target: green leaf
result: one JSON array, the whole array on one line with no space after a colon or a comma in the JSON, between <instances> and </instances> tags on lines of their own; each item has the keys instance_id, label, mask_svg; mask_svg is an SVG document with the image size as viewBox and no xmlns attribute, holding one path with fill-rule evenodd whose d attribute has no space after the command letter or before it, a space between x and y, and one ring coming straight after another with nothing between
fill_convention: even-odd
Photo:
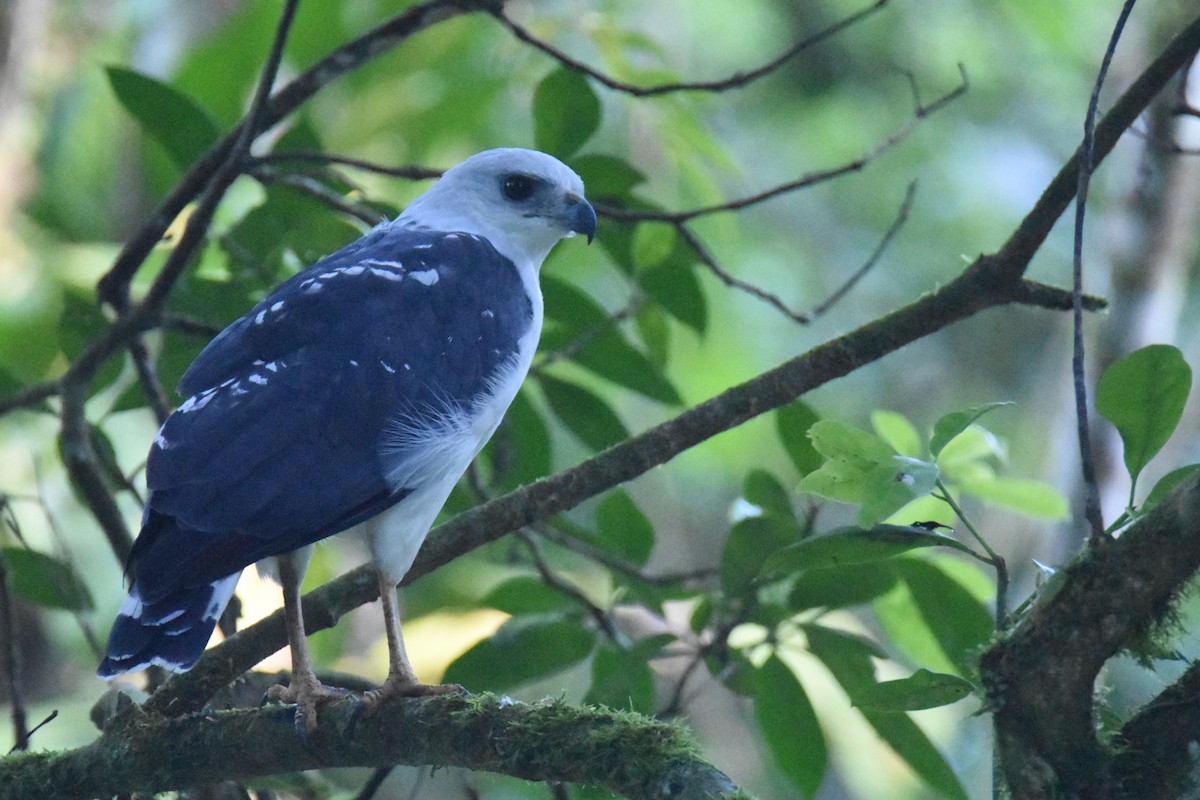
<instances>
[{"instance_id":1,"label":"green leaf","mask_svg":"<svg viewBox=\"0 0 1200 800\"><path fill-rule=\"evenodd\" d=\"M1192 372L1178 349L1168 345L1149 345L1116 361L1105 370L1098 383L1095 400L1096 409L1116 427L1123 441L1125 466L1135 484L1141 471L1169 439L1179 422L1191 388Z\"/></svg>"},{"instance_id":2,"label":"green leaf","mask_svg":"<svg viewBox=\"0 0 1200 800\"><path fill-rule=\"evenodd\" d=\"M574 333L582 333L611 324L609 313L586 293L574 284L551 275L542 274L540 281L544 300L546 319L562 324Z\"/></svg>"},{"instance_id":3,"label":"green leaf","mask_svg":"<svg viewBox=\"0 0 1200 800\"><path fill-rule=\"evenodd\" d=\"M798 486L799 490L846 503L861 503L865 501L869 475L881 464L891 465L895 452L887 443L873 434L834 420L820 420L811 426L808 434L815 449L826 458L819 468L804 476Z\"/></svg>"},{"instance_id":4,"label":"green leaf","mask_svg":"<svg viewBox=\"0 0 1200 800\"><path fill-rule=\"evenodd\" d=\"M570 157L592 136L599 126L601 115L601 105L587 78L577 71L562 66L547 75L536 87L533 100L534 128L534 140L537 148L563 159Z\"/></svg>"},{"instance_id":5,"label":"green leaf","mask_svg":"<svg viewBox=\"0 0 1200 800\"><path fill-rule=\"evenodd\" d=\"M684 251L677 250L651 266L640 268L635 275L639 285L670 315L702 336L707 327L707 304L701 285L695 273L694 263Z\"/></svg>"},{"instance_id":6,"label":"green leaf","mask_svg":"<svg viewBox=\"0 0 1200 800\"><path fill-rule=\"evenodd\" d=\"M595 451L601 451L628 438L630 433L608 404L589 390L579 385L558 379L543 372L538 374L537 379L553 412L579 440Z\"/></svg>"},{"instance_id":7,"label":"green leaf","mask_svg":"<svg viewBox=\"0 0 1200 800\"><path fill-rule=\"evenodd\" d=\"M634 319L635 327L651 361L660 368L664 368L670 355L671 327L669 320L664 312L660 307L650 304L644 304L637 312Z\"/></svg>"},{"instance_id":8,"label":"green leaf","mask_svg":"<svg viewBox=\"0 0 1200 800\"><path fill-rule=\"evenodd\" d=\"M921 528L891 525L877 525L870 529L851 527L841 528L822 536L810 538L792 544L767 557L761 572L765 575L780 573L790 574L804 570L821 569L894 558L913 549L942 546L969 553L969 548L952 537Z\"/></svg>"},{"instance_id":9,"label":"green leaf","mask_svg":"<svg viewBox=\"0 0 1200 800\"><path fill-rule=\"evenodd\" d=\"M747 475L743 485L743 496L746 501L767 513L794 520L795 514L788 492L780 481L768 471L753 468Z\"/></svg>"},{"instance_id":10,"label":"green leaf","mask_svg":"<svg viewBox=\"0 0 1200 800\"><path fill-rule=\"evenodd\" d=\"M1200 474L1200 464L1193 464L1172 471L1161 478L1152 489L1143 502L1139 509L1139 513L1146 513L1160 503L1177 487L1192 477Z\"/></svg>"},{"instance_id":11,"label":"green leaf","mask_svg":"<svg viewBox=\"0 0 1200 800\"><path fill-rule=\"evenodd\" d=\"M616 490L605 495L597 508L596 521L602 544L608 549L637 565L644 565L649 557L655 541L655 532L651 522L624 491Z\"/></svg>"},{"instance_id":12,"label":"green leaf","mask_svg":"<svg viewBox=\"0 0 1200 800\"><path fill-rule=\"evenodd\" d=\"M944 758L922 730L906 714L873 711L863 709L863 715L876 731L922 780L944 797L954 800L968 800L968 796L957 777Z\"/></svg>"},{"instance_id":13,"label":"green leaf","mask_svg":"<svg viewBox=\"0 0 1200 800\"><path fill-rule=\"evenodd\" d=\"M627 162L614 156L599 154L587 154L571 160L571 166L583 179L589 198L626 198L632 190L646 181L646 176Z\"/></svg>"},{"instance_id":14,"label":"green leaf","mask_svg":"<svg viewBox=\"0 0 1200 800\"><path fill-rule=\"evenodd\" d=\"M584 698L585 704L632 710L645 714L653 714L655 710L654 697L654 675L649 665L650 660L668 643L675 641L675 636L664 634L639 641L627 649L621 648L611 643L604 643L598 647L593 658L592 667L591 686Z\"/></svg>"},{"instance_id":15,"label":"green leaf","mask_svg":"<svg viewBox=\"0 0 1200 800\"><path fill-rule=\"evenodd\" d=\"M728 594L740 594L748 590L761 569L765 560L782 547L796 540L794 528L769 517L747 517L733 525L724 546L719 567L722 586Z\"/></svg>"},{"instance_id":16,"label":"green leaf","mask_svg":"<svg viewBox=\"0 0 1200 800\"><path fill-rule=\"evenodd\" d=\"M86 585L72 565L43 553L19 547L0 548L0 557L6 570L8 586L14 594L32 603L49 608L72 611L87 611L93 609L93 601Z\"/></svg>"},{"instance_id":17,"label":"green leaf","mask_svg":"<svg viewBox=\"0 0 1200 800\"><path fill-rule=\"evenodd\" d=\"M994 627L990 612L975 595L937 566L936 562L912 558L903 558L894 560L893 565L901 582L891 593L879 599L875 604L876 614L893 643L920 665L941 671L965 675L972 674L976 653L991 640Z\"/></svg>"},{"instance_id":18,"label":"green leaf","mask_svg":"<svg viewBox=\"0 0 1200 800\"><path fill-rule=\"evenodd\" d=\"M970 695L976 687L968 681L955 675L931 672L923 667L907 678L879 683L858 692L852 699L852 705L865 710L891 712L927 709L952 704Z\"/></svg>"},{"instance_id":19,"label":"green leaf","mask_svg":"<svg viewBox=\"0 0 1200 800\"><path fill-rule=\"evenodd\" d=\"M778 767L804 797L813 797L818 790L827 766L828 748L814 709L803 687L791 669L773 654L756 672L754 684L754 708L755 718Z\"/></svg>"},{"instance_id":20,"label":"green leaf","mask_svg":"<svg viewBox=\"0 0 1200 800\"><path fill-rule=\"evenodd\" d=\"M935 423L932 437L930 441L930 454L936 459L948 443L965 430L986 413L996 408L1013 404L1007 401L1001 401L944 415Z\"/></svg>"},{"instance_id":21,"label":"green leaf","mask_svg":"<svg viewBox=\"0 0 1200 800\"><path fill-rule=\"evenodd\" d=\"M922 730L905 713L891 713L860 709L864 717L887 743L906 761L918 776L943 795L954 800L968 800L965 793L953 772ZM820 660L851 697L855 697L876 685L871 657L883 657L882 653L871 643L851 634L816 625L807 625L802 628L808 638L808 650Z\"/></svg>"},{"instance_id":22,"label":"green leaf","mask_svg":"<svg viewBox=\"0 0 1200 800\"><path fill-rule=\"evenodd\" d=\"M857 519L859 525L865 527L875 524L887 518L913 500L930 494L935 487L939 472L937 466L933 463L903 456L893 456L890 461L879 464L863 478L863 504Z\"/></svg>"},{"instance_id":23,"label":"green leaf","mask_svg":"<svg viewBox=\"0 0 1200 800\"><path fill-rule=\"evenodd\" d=\"M830 567L804 570L796 577L788 598L788 607L795 611L813 608L845 608L869 602L889 592L896 584L897 578L888 561L870 561Z\"/></svg>"},{"instance_id":24,"label":"green leaf","mask_svg":"<svg viewBox=\"0 0 1200 800\"><path fill-rule=\"evenodd\" d=\"M984 478L962 478L957 485L962 491L973 495L989 504L1003 507L1032 517L1046 519L1064 519L1068 516L1069 504L1064 496L1048 484L1034 480L992 476Z\"/></svg>"},{"instance_id":25,"label":"green leaf","mask_svg":"<svg viewBox=\"0 0 1200 800\"><path fill-rule=\"evenodd\" d=\"M815 411L803 401L795 401L777 409L774 415L777 434L784 448L796 469L803 476L815 470L821 465L822 457L813 445L808 435L809 429L820 419Z\"/></svg>"},{"instance_id":26,"label":"green leaf","mask_svg":"<svg viewBox=\"0 0 1200 800\"><path fill-rule=\"evenodd\" d=\"M877 410L871 413L872 426L877 434L898 453L905 456L918 457L922 455L921 438L916 428L906 417L896 412L885 410Z\"/></svg>"},{"instance_id":27,"label":"green leaf","mask_svg":"<svg viewBox=\"0 0 1200 800\"><path fill-rule=\"evenodd\" d=\"M506 488L514 488L545 476L551 472L552 458L552 445L549 430L541 415L527 397L526 392L519 392L507 412L499 429L486 448L496 481Z\"/></svg>"},{"instance_id":28,"label":"green leaf","mask_svg":"<svg viewBox=\"0 0 1200 800\"><path fill-rule=\"evenodd\" d=\"M586 342L572 357L574 361L599 376L660 402L670 405L682 405L682 399L659 367L644 354L629 344L617 330L610 328Z\"/></svg>"},{"instance_id":29,"label":"green leaf","mask_svg":"<svg viewBox=\"0 0 1200 800\"><path fill-rule=\"evenodd\" d=\"M557 672L586 658L594 646L595 634L576 622L566 620L532 621L514 617L504 624L492 637L482 640L449 665L443 681L461 684L473 691L507 691Z\"/></svg>"},{"instance_id":30,"label":"green leaf","mask_svg":"<svg viewBox=\"0 0 1200 800\"><path fill-rule=\"evenodd\" d=\"M148 76L122 67L110 66L105 69L112 88L122 106L133 116L148 135L162 145L174 164L184 171L217 141L221 132L212 117L194 100L171 86Z\"/></svg>"},{"instance_id":31,"label":"green leaf","mask_svg":"<svg viewBox=\"0 0 1200 800\"><path fill-rule=\"evenodd\" d=\"M566 595L548 586L539 578L531 576L518 576L502 582L489 591L479 602L480 606L496 609L514 616L524 614L540 614L563 611L571 608L575 605Z\"/></svg>"}]
</instances>

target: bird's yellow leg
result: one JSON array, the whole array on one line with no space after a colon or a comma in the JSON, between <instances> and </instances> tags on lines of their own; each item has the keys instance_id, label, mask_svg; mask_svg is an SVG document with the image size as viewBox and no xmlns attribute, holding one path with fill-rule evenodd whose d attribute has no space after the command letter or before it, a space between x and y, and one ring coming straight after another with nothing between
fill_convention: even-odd
<instances>
[{"instance_id":1,"label":"bird's yellow leg","mask_svg":"<svg viewBox=\"0 0 1200 800\"><path fill-rule=\"evenodd\" d=\"M456 684L424 684L416 676L407 655L403 640L395 586L378 569L376 572L380 597L383 608L386 635L389 651L389 673L384 683L379 688L363 693L363 703L372 706L391 697L411 697L465 692L464 688Z\"/></svg>"},{"instance_id":2,"label":"bird's yellow leg","mask_svg":"<svg viewBox=\"0 0 1200 800\"><path fill-rule=\"evenodd\" d=\"M309 734L315 732L317 725L317 710L319 705L347 697L350 692L322 684L316 676L306 638L300 594L301 577L290 554L277 556L279 575L282 587L285 619L292 660L292 676L288 686L274 685L267 693L267 700L296 705L296 730Z\"/></svg>"}]
</instances>

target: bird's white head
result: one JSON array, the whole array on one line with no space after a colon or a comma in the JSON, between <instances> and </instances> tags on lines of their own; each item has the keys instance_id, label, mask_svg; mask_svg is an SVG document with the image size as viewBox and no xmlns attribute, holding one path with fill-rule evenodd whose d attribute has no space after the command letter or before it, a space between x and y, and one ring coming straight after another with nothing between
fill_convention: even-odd
<instances>
[{"instance_id":1,"label":"bird's white head","mask_svg":"<svg viewBox=\"0 0 1200 800\"><path fill-rule=\"evenodd\" d=\"M596 218L594 210L584 197L584 187L580 177L558 159L538 151L503 147L478 153L449 170L428 190L413 201L395 222L400 225L476 234L489 240L496 249L520 267L538 269L551 248L562 238L579 233L585 234L590 242L595 232Z\"/></svg>"}]
</instances>

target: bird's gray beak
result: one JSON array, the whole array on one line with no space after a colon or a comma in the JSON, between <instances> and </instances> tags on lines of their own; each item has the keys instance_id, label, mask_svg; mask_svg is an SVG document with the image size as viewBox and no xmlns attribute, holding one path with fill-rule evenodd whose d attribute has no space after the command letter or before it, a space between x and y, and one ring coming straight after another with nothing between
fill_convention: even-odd
<instances>
[{"instance_id":1,"label":"bird's gray beak","mask_svg":"<svg viewBox=\"0 0 1200 800\"><path fill-rule=\"evenodd\" d=\"M573 193L568 193L565 198L566 206L564 218L570 231L586 235L589 244L593 241L597 224L597 218L594 208L582 197Z\"/></svg>"}]
</instances>

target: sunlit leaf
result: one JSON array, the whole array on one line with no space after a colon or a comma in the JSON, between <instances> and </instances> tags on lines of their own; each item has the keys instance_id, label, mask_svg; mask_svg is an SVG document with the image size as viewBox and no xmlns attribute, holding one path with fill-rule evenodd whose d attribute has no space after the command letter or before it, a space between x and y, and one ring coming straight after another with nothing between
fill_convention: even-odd
<instances>
[{"instance_id":1,"label":"sunlit leaf","mask_svg":"<svg viewBox=\"0 0 1200 800\"><path fill-rule=\"evenodd\" d=\"M803 796L812 797L819 788L827 766L828 748L814 709L803 687L792 670L773 654L756 672L754 684L754 708L755 718L777 766Z\"/></svg>"},{"instance_id":2,"label":"sunlit leaf","mask_svg":"<svg viewBox=\"0 0 1200 800\"><path fill-rule=\"evenodd\" d=\"M893 643L920 665L943 672L968 675L973 671L976 655L991 639L994 628L991 613L973 593L929 560L903 558L894 560L893 565L901 582L887 595L875 602L876 613Z\"/></svg>"},{"instance_id":3,"label":"sunlit leaf","mask_svg":"<svg viewBox=\"0 0 1200 800\"><path fill-rule=\"evenodd\" d=\"M93 609L93 601L86 585L71 564L41 552L19 547L0 548L0 557L3 561L9 588L16 595L32 603L49 608L72 611L87 611Z\"/></svg>"},{"instance_id":4,"label":"sunlit leaf","mask_svg":"<svg viewBox=\"0 0 1200 800\"><path fill-rule=\"evenodd\" d=\"M878 464L864 476L863 489L863 502L857 521L860 526L866 527L882 521L914 499L928 495L934 488L939 474L937 466L933 463L903 456L894 456L890 461Z\"/></svg>"},{"instance_id":5,"label":"sunlit leaf","mask_svg":"<svg viewBox=\"0 0 1200 800\"><path fill-rule=\"evenodd\" d=\"M112 88L123 107L135 118L146 133L164 147L174 164L182 170L186 168L216 142L220 135L220 130L210 115L194 100L171 86L148 76L122 67L111 66L105 69Z\"/></svg>"},{"instance_id":6,"label":"sunlit leaf","mask_svg":"<svg viewBox=\"0 0 1200 800\"><path fill-rule=\"evenodd\" d=\"M955 675L931 672L923 668L906 678L878 683L856 693L852 700L852 705L864 710L896 712L927 709L952 704L970 695L975 687L968 681Z\"/></svg>"},{"instance_id":7,"label":"sunlit leaf","mask_svg":"<svg viewBox=\"0 0 1200 800\"><path fill-rule=\"evenodd\" d=\"M871 422L876 434L891 446L900 455L912 457L918 457L922 456L921 437L914 425L904 416L896 412L885 410L877 410L871 413Z\"/></svg>"},{"instance_id":8,"label":"sunlit leaf","mask_svg":"<svg viewBox=\"0 0 1200 800\"><path fill-rule=\"evenodd\" d=\"M925 783L949 800L968 800L968 796L961 783L942 755L921 729L907 714L864 710L863 715L876 731Z\"/></svg>"},{"instance_id":9,"label":"sunlit leaf","mask_svg":"<svg viewBox=\"0 0 1200 800\"><path fill-rule=\"evenodd\" d=\"M985 479L961 479L958 484L962 491L975 496L989 504L999 506L1033 517L1047 519L1066 519L1069 511L1069 503L1063 495L1048 484L1034 480L993 476Z\"/></svg>"},{"instance_id":10,"label":"sunlit leaf","mask_svg":"<svg viewBox=\"0 0 1200 800\"><path fill-rule=\"evenodd\" d=\"M1096 410L1116 426L1124 445L1124 459L1127 470L1135 483L1141 471L1169 439L1178 424L1191 388L1192 372L1178 348L1167 345L1150 345L1121 358L1108 367L1098 382L1095 399Z\"/></svg>"},{"instance_id":11,"label":"sunlit leaf","mask_svg":"<svg viewBox=\"0 0 1200 800\"><path fill-rule=\"evenodd\" d=\"M601 115L601 105L587 78L578 71L560 67L548 74L536 87L533 100L534 140L537 148L562 158L567 158L576 152L589 139L599 126Z\"/></svg>"},{"instance_id":12,"label":"sunlit leaf","mask_svg":"<svg viewBox=\"0 0 1200 800\"><path fill-rule=\"evenodd\" d=\"M562 620L528 622L520 618L514 618L502 626L492 637L482 640L449 665L444 676L445 682L461 684L473 691L506 691L557 672L582 660L592 651L596 635L577 622Z\"/></svg>"},{"instance_id":13,"label":"sunlit leaf","mask_svg":"<svg viewBox=\"0 0 1200 800\"><path fill-rule=\"evenodd\" d=\"M943 416L935 423L933 433L930 442L930 452L935 459L939 456L947 444L985 414L996 408L1012 404L1011 402L1003 401L992 403L982 406L950 413Z\"/></svg>"}]
</instances>

